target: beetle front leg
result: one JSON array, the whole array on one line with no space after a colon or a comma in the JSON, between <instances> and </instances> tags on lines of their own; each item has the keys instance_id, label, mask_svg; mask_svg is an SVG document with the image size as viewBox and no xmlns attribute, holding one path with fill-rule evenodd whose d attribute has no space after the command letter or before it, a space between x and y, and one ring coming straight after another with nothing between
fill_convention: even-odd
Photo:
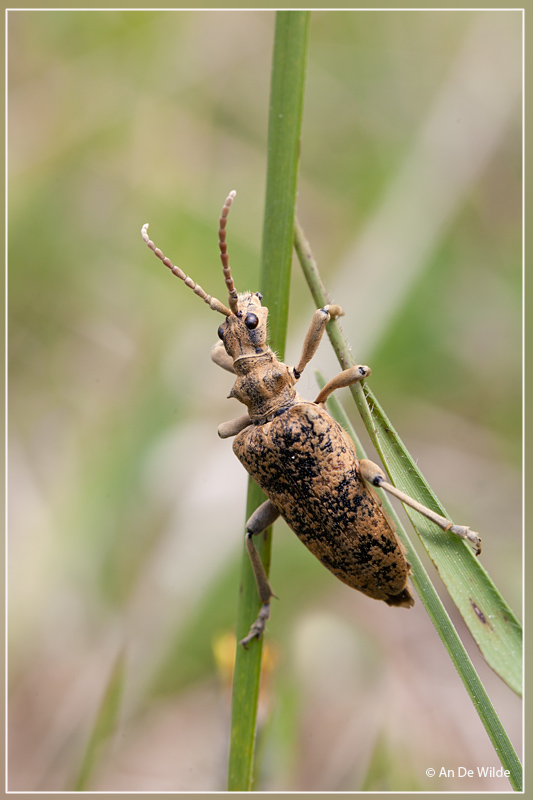
<instances>
[{"instance_id":1,"label":"beetle front leg","mask_svg":"<svg viewBox=\"0 0 533 800\"><path fill-rule=\"evenodd\" d=\"M259 597L262 604L258 615L247 636L238 642L246 648L249 642L256 638L260 638L264 631L266 623L270 615L270 598L275 596L270 585L262 562L253 540L253 536L259 534L267 529L279 516L279 512L270 500L266 500L253 512L246 525L246 546L256 581Z\"/></svg>"},{"instance_id":2,"label":"beetle front leg","mask_svg":"<svg viewBox=\"0 0 533 800\"><path fill-rule=\"evenodd\" d=\"M305 338L299 363L294 370L294 374L297 380L306 366L312 358L318 348L327 324L330 319L334 319L345 314L339 305L327 305L322 308L316 310L313 317Z\"/></svg>"},{"instance_id":3,"label":"beetle front leg","mask_svg":"<svg viewBox=\"0 0 533 800\"><path fill-rule=\"evenodd\" d=\"M479 535L466 526L455 525L449 520L415 500L388 482L384 473L379 466L367 459L361 459L359 462L360 473L364 479L372 485L383 489L403 502L436 524L444 531L448 531L462 538L467 539L473 544L476 557L481 553L481 539Z\"/></svg>"},{"instance_id":4,"label":"beetle front leg","mask_svg":"<svg viewBox=\"0 0 533 800\"><path fill-rule=\"evenodd\" d=\"M211 358L214 363L235 375L235 370L233 364L233 359L229 356L224 347L222 341L217 341L211 350Z\"/></svg>"}]
</instances>

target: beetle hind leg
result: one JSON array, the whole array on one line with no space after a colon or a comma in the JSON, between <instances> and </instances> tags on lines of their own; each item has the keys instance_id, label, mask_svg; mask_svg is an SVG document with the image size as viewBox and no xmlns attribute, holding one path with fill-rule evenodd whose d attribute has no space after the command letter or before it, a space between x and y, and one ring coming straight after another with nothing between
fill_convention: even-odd
<instances>
[{"instance_id":1,"label":"beetle hind leg","mask_svg":"<svg viewBox=\"0 0 533 800\"><path fill-rule=\"evenodd\" d=\"M264 531L279 517L279 512L269 499L262 504L258 507L250 517L246 525L246 546L256 581L259 597L262 604L257 617L252 625L248 634L238 642L246 648L249 642L256 638L260 638L265 630L266 623L270 616L270 598L275 596L269 582L262 562L252 537Z\"/></svg>"},{"instance_id":2,"label":"beetle hind leg","mask_svg":"<svg viewBox=\"0 0 533 800\"><path fill-rule=\"evenodd\" d=\"M383 489L433 522L444 531L449 532L469 541L473 546L476 557L481 553L481 539L479 535L466 526L455 525L449 520L415 500L388 482L385 475L379 466L367 459L360 459L359 464L360 472L363 478L372 485Z\"/></svg>"}]
</instances>

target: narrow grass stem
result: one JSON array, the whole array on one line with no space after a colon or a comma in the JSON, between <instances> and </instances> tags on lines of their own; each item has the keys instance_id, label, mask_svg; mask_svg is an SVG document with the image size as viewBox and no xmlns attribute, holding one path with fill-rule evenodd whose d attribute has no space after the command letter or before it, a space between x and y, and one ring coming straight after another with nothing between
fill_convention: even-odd
<instances>
[{"instance_id":1,"label":"narrow grass stem","mask_svg":"<svg viewBox=\"0 0 533 800\"><path fill-rule=\"evenodd\" d=\"M306 11L277 11L276 18L271 86L268 143L267 177L260 285L260 290L269 305L270 344L283 359L288 314L288 305L299 156L299 149L307 57L308 30L310 13ZM263 641L255 639L246 650L237 644L233 686L231 731L228 776L228 790L233 791L250 791L253 785L257 705L259 693ZM258 612L260 604L253 574L246 550L244 550L241 587L237 624L237 640L246 635ZM271 547L271 528L261 536L258 549L268 575ZM265 497L250 479L246 515L247 519Z\"/></svg>"},{"instance_id":2,"label":"narrow grass stem","mask_svg":"<svg viewBox=\"0 0 533 800\"><path fill-rule=\"evenodd\" d=\"M509 780L514 790L522 790L522 768L518 757L475 669L445 609L404 529L387 499L383 498L385 507L390 510L412 566L412 581L467 690L502 764L509 772ZM408 459L410 480L406 491L413 496L424 488L439 512L442 508L428 486L377 402L366 385L358 383L350 388L370 436L393 482L397 484L400 471ZM511 684L521 664L517 633L520 625L488 576L461 540L457 542L453 536L448 536L444 545L451 548L456 558L461 558L461 549L467 555L470 568L468 585L477 580L476 591L481 592L487 603L492 600L497 604L502 618L509 613L514 623L502 625L497 634L506 641L507 663L494 658L492 666L498 672L494 664L504 668L503 678ZM317 307L325 305L329 299L308 242L300 226L295 223L295 249ZM330 321L327 330L341 366L344 370L355 363L337 321ZM383 446L384 436L394 441L403 458L391 466L387 458L388 452ZM457 595L454 588L459 579L451 574L452 591ZM365 453L355 435L354 440L361 456ZM417 519L415 530L430 523L424 520L421 524ZM495 633L498 620L494 619L491 635ZM442 546L437 537L437 547Z\"/></svg>"}]
</instances>

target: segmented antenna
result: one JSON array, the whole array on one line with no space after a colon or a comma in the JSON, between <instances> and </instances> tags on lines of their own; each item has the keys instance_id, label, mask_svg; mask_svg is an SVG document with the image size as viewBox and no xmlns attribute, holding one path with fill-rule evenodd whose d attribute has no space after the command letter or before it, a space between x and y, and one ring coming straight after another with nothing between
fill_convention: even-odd
<instances>
[{"instance_id":1,"label":"segmented antenna","mask_svg":"<svg viewBox=\"0 0 533 800\"><path fill-rule=\"evenodd\" d=\"M229 265L229 257L227 252L226 233L226 228L227 218L232 202L236 195L236 191L232 190L229 194L223 206L219 223L219 245L224 276L229 295L229 306L234 315L238 309L238 295L235 288Z\"/></svg>"},{"instance_id":2,"label":"segmented antenna","mask_svg":"<svg viewBox=\"0 0 533 800\"><path fill-rule=\"evenodd\" d=\"M149 237L147 231L150 224L146 223L141 230L142 237L146 244L171 272L179 278L201 298L212 309L228 317L233 313L217 299L210 296L178 267L172 264L169 258L165 257L161 250L155 246L154 242Z\"/></svg>"}]
</instances>

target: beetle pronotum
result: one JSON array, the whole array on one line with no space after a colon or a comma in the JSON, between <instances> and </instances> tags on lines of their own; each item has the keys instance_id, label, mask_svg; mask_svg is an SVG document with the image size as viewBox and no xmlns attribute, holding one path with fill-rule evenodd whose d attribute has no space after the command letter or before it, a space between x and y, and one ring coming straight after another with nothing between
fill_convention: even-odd
<instances>
[{"instance_id":1,"label":"beetle pronotum","mask_svg":"<svg viewBox=\"0 0 533 800\"><path fill-rule=\"evenodd\" d=\"M253 540L280 516L324 566L345 583L369 596L394 606L411 607L414 602L408 583L410 568L394 528L371 487L380 487L428 518L444 530L471 541L478 556L481 549L480 537L467 527L456 525L404 494L387 481L381 468L367 459L358 460L353 442L327 411L324 403L332 392L367 378L371 372L370 367L358 365L345 370L329 381L312 402L301 399L294 387L318 347L328 321L344 314L338 305L327 305L315 311L305 339L298 366L290 367L280 361L266 343L268 311L259 293L237 293L230 270L226 239L227 217L236 192L232 190L224 203L219 224L219 244L229 306L210 296L157 248L149 238L146 223L142 229L142 236L147 245L166 266L213 309L226 317L218 329L219 341L211 350L212 361L237 376L230 394L247 407L247 413L218 427L220 438L234 437L233 449L237 457L268 498L250 517L246 525L246 545L256 580L261 607L248 635L240 641L244 646L262 634L270 614L270 598L274 595Z\"/></svg>"}]
</instances>

